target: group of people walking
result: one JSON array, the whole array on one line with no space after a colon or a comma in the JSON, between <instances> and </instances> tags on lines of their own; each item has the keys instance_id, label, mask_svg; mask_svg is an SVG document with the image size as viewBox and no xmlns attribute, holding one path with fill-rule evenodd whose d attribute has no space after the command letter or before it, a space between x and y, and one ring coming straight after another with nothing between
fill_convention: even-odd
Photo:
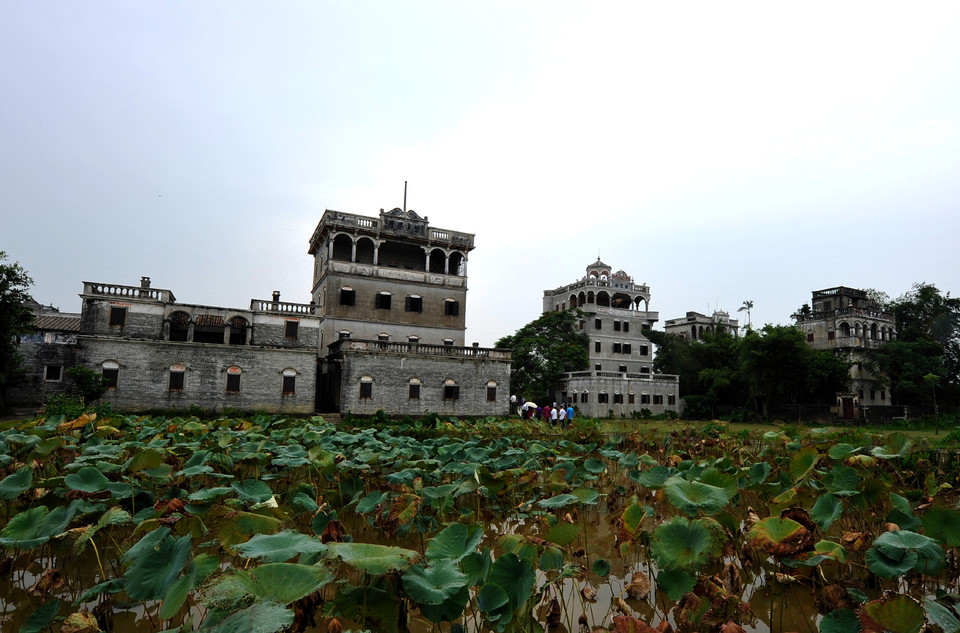
<instances>
[{"instance_id":1,"label":"group of people walking","mask_svg":"<svg viewBox=\"0 0 960 633\"><path fill-rule=\"evenodd\" d=\"M545 423L565 428L574 418L575 412L573 406L565 402L559 404L555 401L550 405L540 406L526 400L521 396L518 401L517 396L511 395L511 413L518 413L522 419L541 419Z\"/></svg>"}]
</instances>

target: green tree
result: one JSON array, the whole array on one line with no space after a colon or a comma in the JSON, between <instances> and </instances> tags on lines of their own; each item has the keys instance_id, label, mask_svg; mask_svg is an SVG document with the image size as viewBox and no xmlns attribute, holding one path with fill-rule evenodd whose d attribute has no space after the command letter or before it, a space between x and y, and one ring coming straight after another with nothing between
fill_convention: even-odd
<instances>
[{"instance_id":1,"label":"green tree","mask_svg":"<svg viewBox=\"0 0 960 633\"><path fill-rule=\"evenodd\" d=\"M558 380L564 372L584 370L589 367L588 338L580 329L580 323L584 317L581 310L549 311L521 328L513 335L503 337L496 343L496 347L512 349L511 392L536 401L545 401L552 398Z\"/></svg>"},{"instance_id":2,"label":"green tree","mask_svg":"<svg viewBox=\"0 0 960 633\"><path fill-rule=\"evenodd\" d=\"M0 250L0 411L5 408L7 388L22 377L22 358L18 351L19 337L32 331L33 315L26 303L31 299L28 290L33 282L25 270L17 263L6 264L7 254Z\"/></svg>"}]
</instances>

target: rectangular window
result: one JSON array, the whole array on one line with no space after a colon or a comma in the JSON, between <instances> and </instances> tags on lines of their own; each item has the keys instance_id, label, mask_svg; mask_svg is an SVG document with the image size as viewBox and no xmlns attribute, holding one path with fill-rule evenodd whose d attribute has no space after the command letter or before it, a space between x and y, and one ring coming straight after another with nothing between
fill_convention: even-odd
<instances>
[{"instance_id":1,"label":"rectangular window","mask_svg":"<svg viewBox=\"0 0 960 633\"><path fill-rule=\"evenodd\" d=\"M646 345L641 345L640 348L640 355L643 356L647 356L649 352L649 347Z\"/></svg>"},{"instance_id":2,"label":"rectangular window","mask_svg":"<svg viewBox=\"0 0 960 633\"><path fill-rule=\"evenodd\" d=\"M296 378L295 374L290 376L282 376L282 395L295 395L296 382Z\"/></svg>"},{"instance_id":3,"label":"rectangular window","mask_svg":"<svg viewBox=\"0 0 960 633\"><path fill-rule=\"evenodd\" d=\"M596 365L595 363L595 371L602 371L601 364L597 363Z\"/></svg>"},{"instance_id":4,"label":"rectangular window","mask_svg":"<svg viewBox=\"0 0 960 633\"><path fill-rule=\"evenodd\" d=\"M658 405L662 405L663 403L663 396L661 395L654 395L653 398L653 404Z\"/></svg>"},{"instance_id":5,"label":"rectangular window","mask_svg":"<svg viewBox=\"0 0 960 633\"><path fill-rule=\"evenodd\" d=\"M62 366L58 365L48 365L45 367L44 380L50 382L57 382L61 381L62 377Z\"/></svg>"},{"instance_id":6,"label":"rectangular window","mask_svg":"<svg viewBox=\"0 0 960 633\"><path fill-rule=\"evenodd\" d=\"M342 288L340 291L340 306L355 306L356 292L351 288Z\"/></svg>"},{"instance_id":7,"label":"rectangular window","mask_svg":"<svg viewBox=\"0 0 960 633\"><path fill-rule=\"evenodd\" d=\"M454 300L445 300L444 305L444 312L445 316L459 316L459 302Z\"/></svg>"},{"instance_id":8,"label":"rectangular window","mask_svg":"<svg viewBox=\"0 0 960 633\"><path fill-rule=\"evenodd\" d=\"M376 295L375 302L375 308L377 309L390 310L392 303L392 295L382 292L381 292Z\"/></svg>"},{"instance_id":9,"label":"rectangular window","mask_svg":"<svg viewBox=\"0 0 960 633\"><path fill-rule=\"evenodd\" d=\"M600 330L602 326L601 323L601 319L598 318L594 320L595 329L598 330Z\"/></svg>"},{"instance_id":10,"label":"rectangular window","mask_svg":"<svg viewBox=\"0 0 960 633\"><path fill-rule=\"evenodd\" d=\"M415 344L419 343L420 337L415 335L410 335L412 336L408 336L408 343Z\"/></svg>"},{"instance_id":11,"label":"rectangular window","mask_svg":"<svg viewBox=\"0 0 960 633\"><path fill-rule=\"evenodd\" d=\"M614 404L623 404L623 394L614 394Z\"/></svg>"},{"instance_id":12,"label":"rectangular window","mask_svg":"<svg viewBox=\"0 0 960 633\"><path fill-rule=\"evenodd\" d=\"M372 398L372 382L361 382L360 385L359 397L362 399L368 399Z\"/></svg>"},{"instance_id":13,"label":"rectangular window","mask_svg":"<svg viewBox=\"0 0 960 633\"><path fill-rule=\"evenodd\" d=\"M388 342L389 340L389 335L384 333L380 333L379 335L378 333L377 340L380 342Z\"/></svg>"},{"instance_id":14,"label":"rectangular window","mask_svg":"<svg viewBox=\"0 0 960 633\"><path fill-rule=\"evenodd\" d=\"M459 400L459 385L444 385L444 400Z\"/></svg>"},{"instance_id":15,"label":"rectangular window","mask_svg":"<svg viewBox=\"0 0 960 633\"><path fill-rule=\"evenodd\" d=\"M807 334L807 342L814 342L814 334L815 333L811 332Z\"/></svg>"},{"instance_id":16,"label":"rectangular window","mask_svg":"<svg viewBox=\"0 0 960 633\"><path fill-rule=\"evenodd\" d=\"M589 402L589 393L583 393L581 397L581 402L585 404Z\"/></svg>"},{"instance_id":17,"label":"rectangular window","mask_svg":"<svg viewBox=\"0 0 960 633\"><path fill-rule=\"evenodd\" d=\"M618 368L618 371L621 373L626 373L627 371L627 366L623 364L620 364Z\"/></svg>"},{"instance_id":18,"label":"rectangular window","mask_svg":"<svg viewBox=\"0 0 960 633\"><path fill-rule=\"evenodd\" d=\"M123 327L125 324L125 320L127 311L127 307L111 306L109 314L109 325Z\"/></svg>"},{"instance_id":19,"label":"rectangular window","mask_svg":"<svg viewBox=\"0 0 960 633\"><path fill-rule=\"evenodd\" d=\"M617 354L621 353L622 349L622 344L619 342L614 342L613 345L613 353Z\"/></svg>"},{"instance_id":20,"label":"rectangular window","mask_svg":"<svg viewBox=\"0 0 960 633\"><path fill-rule=\"evenodd\" d=\"M631 393L632 394L628 394L628 404L635 404L635 394Z\"/></svg>"},{"instance_id":21,"label":"rectangular window","mask_svg":"<svg viewBox=\"0 0 960 633\"><path fill-rule=\"evenodd\" d=\"M885 400L886 399L886 395L885 390L881 390L880 393L880 397L881 401Z\"/></svg>"},{"instance_id":22,"label":"rectangular window","mask_svg":"<svg viewBox=\"0 0 960 633\"><path fill-rule=\"evenodd\" d=\"M613 326L614 331L621 331L621 322L616 320L613 323L614 328Z\"/></svg>"},{"instance_id":23,"label":"rectangular window","mask_svg":"<svg viewBox=\"0 0 960 633\"><path fill-rule=\"evenodd\" d=\"M676 397L673 395L669 395L668 398L668 404L671 405L675 405L676 403Z\"/></svg>"},{"instance_id":24,"label":"rectangular window","mask_svg":"<svg viewBox=\"0 0 960 633\"><path fill-rule=\"evenodd\" d=\"M623 324L623 331L625 332L629 332L629 323L628 321L624 321Z\"/></svg>"},{"instance_id":25,"label":"rectangular window","mask_svg":"<svg viewBox=\"0 0 960 633\"><path fill-rule=\"evenodd\" d=\"M600 341L596 341L595 344L595 353L601 353L601 343Z\"/></svg>"},{"instance_id":26,"label":"rectangular window","mask_svg":"<svg viewBox=\"0 0 960 633\"><path fill-rule=\"evenodd\" d=\"M573 394L572 395L572 403L575 404L578 402L578 395L579 394L575 393Z\"/></svg>"},{"instance_id":27,"label":"rectangular window","mask_svg":"<svg viewBox=\"0 0 960 633\"><path fill-rule=\"evenodd\" d=\"M876 390L872 389L870 391L870 400L874 400L875 398L875 391Z\"/></svg>"},{"instance_id":28,"label":"rectangular window","mask_svg":"<svg viewBox=\"0 0 960 633\"><path fill-rule=\"evenodd\" d=\"M644 374L646 374L650 373L650 368L648 367L641 367L640 372Z\"/></svg>"},{"instance_id":29,"label":"rectangular window","mask_svg":"<svg viewBox=\"0 0 960 633\"><path fill-rule=\"evenodd\" d=\"M497 398L496 397L497 390L496 386L487 386L487 402L495 402Z\"/></svg>"},{"instance_id":30,"label":"rectangular window","mask_svg":"<svg viewBox=\"0 0 960 633\"><path fill-rule=\"evenodd\" d=\"M408 392L408 398L412 400L416 400L420 399L420 384L410 384Z\"/></svg>"},{"instance_id":31,"label":"rectangular window","mask_svg":"<svg viewBox=\"0 0 960 633\"><path fill-rule=\"evenodd\" d=\"M294 320L285 320L285 337L289 339L296 340L298 335L299 322Z\"/></svg>"},{"instance_id":32,"label":"rectangular window","mask_svg":"<svg viewBox=\"0 0 960 633\"><path fill-rule=\"evenodd\" d=\"M828 335L827 336L828 340L835 340L835 331L828 331Z\"/></svg>"},{"instance_id":33,"label":"rectangular window","mask_svg":"<svg viewBox=\"0 0 960 633\"><path fill-rule=\"evenodd\" d=\"M226 391L229 393L240 393L240 382L241 374L227 374Z\"/></svg>"},{"instance_id":34,"label":"rectangular window","mask_svg":"<svg viewBox=\"0 0 960 633\"><path fill-rule=\"evenodd\" d=\"M650 404L650 398L649 394L641 394L641 404Z\"/></svg>"},{"instance_id":35,"label":"rectangular window","mask_svg":"<svg viewBox=\"0 0 960 633\"><path fill-rule=\"evenodd\" d=\"M597 402L600 404L604 404L609 402L608 395L607 393L599 393L597 398Z\"/></svg>"},{"instance_id":36,"label":"rectangular window","mask_svg":"<svg viewBox=\"0 0 960 633\"><path fill-rule=\"evenodd\" d=\"M169 378L168 389L171 391L182 391L184 387L185 372L181 371L171 371L169 374Z\"/></svg>"},{"instance_id":37,"label":"rectangular window","mask_svg":"<svg viewBox=\"0 0 960 633\"><path fill-rule=\"evenodd\" d=\"M406 296L405 303L405 312L415 312L419 313L422 312L423 302L422 297L414 295Z\"/></svg>"},{"instance_id":38,"label":"rectangular window","mask_svg":"<svg viewBox=\"0 0 960 633\"><path fill-rule=\"evenodd\" d=\"M104 368L102 371L102 378L104 386L109 389L116 389L118 385L119 369L108 369Z\"/></svg>"},{"instance_id":39,"label":"rectangular window","mask_svg":"<svg viewBox=\"0 0 960 633\"><path fill-rule=\"evenodd\" d=\"M622 353L627 355L631 354L632 350L632 345L629 343L624 343L622 349Z\"/></svg>"}]
</instances>

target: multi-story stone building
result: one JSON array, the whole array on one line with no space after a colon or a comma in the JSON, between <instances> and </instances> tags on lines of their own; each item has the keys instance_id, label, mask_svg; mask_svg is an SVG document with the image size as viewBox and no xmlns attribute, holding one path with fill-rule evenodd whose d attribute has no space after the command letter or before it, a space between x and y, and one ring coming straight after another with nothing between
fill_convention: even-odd
<instances>
[{"instance_id":1,"label":"multi-story stone building","mask_svg":"<svg viewBox=\"0 0 960 633\"><path fill-rule=\"evenodd\" d=\"M510 352L464 345L468 254L473 248L473 235L432 227L414 212L397 209L372 217L326 210L308 245L315 262L310 303L282 302L277 291L270 300L252 299L248 310L179 303L170 290L152 288L149 277L143 277L139 286L84 282L81 314L69 323L77 327L72 336L53 338L44 329L30 343L65 344L31 354L33 373L61 386L64 368L74 362L100 372L109 388L105 397L119 410L184 409L193 405L216 410L227 408L283 413L337 412L402 414L501 415L509 410ZM40 362L58 350L56 362Z\"/></svg>"},{"instance_id":2,"label":"multi-story stone building","mask_svg":"<svg viewBox=\"0 0 960 633\"><path fill-rule=\"evenodd\" d=\"M833 351L850 362L851 392L838 394L838 412L845 420L857 417L860 406L882 406L891 404L889 394L883 387L883 382L869 372L867 361L869 350L877 349L887 341L896 339L896 324L893 315L885 312L862 290L841 286L812 292L811 310L802 310L795 315L799 327L805 332L808 345L816 349Z\"/></svg>"},{"instance_id":3,"label":"multi-story stone building","mask_svg":"<svg viewBox=\"0 0 960 633\"><path fill-rule=\"evenodd\" d=\"M446 414L473 415L505 415L509 408L510 351L465 346L465 329L468 254L474 247L474 235L429 226L428 218L397 208L376 218L328 210L324 213L310 241L309 253L314 256L313 295L322 323L321 340L320 409L369 414L381 409L392 413L421 414L429 411Z\"/></svg>"},{"instance_id":4,"label":"multi-story stone building","mask_svg":"<svg viewBox=\"0 0 960 633\"><path fill-rule=\"evenodd\" d=\"M711 316L692 311L687 312L685 317L665 320L664 328L665 332L676 335L682 338L693 340L701 340L705 334L724 333L738 336L739 330L738 320L730 318L729 312L715 310Z\"/></svg>"},{"instance_id":5,"label":"multi-story stone building","mask_svg":"<svg viewBox=\"0 0 960 633\"><path fill-rule=\"evenodd\" d=\"M653 372L653 347L644 334L658 319L658 313L649 311L650 291L647 285L637 283L624 271L613 272L609 266L599 260L586 267L586 275L578 281L544 292L543 305L544 312L579 308L586 315L580 326L589 338L589 369L564 375L557 390L555 399L572 403L579 408L582 414L591 417L628 417L646 408L655 414L670 410L679 411L678 377Z\"/></svg>"},{"instance_id":6,"label":"multi-story stone building","mask_svg":"<svg viewBox=\"0 0 960 633\"><path fill-rule=\"evenodd\" d=\"M80 314L62 312L51 306L43 306L31 299L29 306L33 314L33 333L20 337L18 349L21 356L24 379L12 385L7 395L8 403L19 406L39 405L51 395L69 390L70 380L65 371L76 364L77 336L80 330Z\"/></svg>"}]
</instances>

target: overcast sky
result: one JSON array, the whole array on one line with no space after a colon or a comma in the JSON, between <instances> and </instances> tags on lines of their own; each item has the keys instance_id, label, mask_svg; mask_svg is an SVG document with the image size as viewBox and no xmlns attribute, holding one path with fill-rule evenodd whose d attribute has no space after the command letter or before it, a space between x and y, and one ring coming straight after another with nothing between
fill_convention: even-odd
<instances>
[{"instance_id":1,"label":"overcast sky","mask_svg":"<svg viewBox=\"0 0 960 633\"><path fill-rule=\"evenodd\" d=\"M470 255L466 340L486 346L539 316L544 291L575 281L597 257L649 285L660 320L721 308L744 321L743 301L753 300L752 323L790 323L790 315L818 289L839 285L880 289L895 298L923 280L955 295L960 291L960 3L598 2L93 2L0 0L0 248L31 273L37 301L78 312L83 280L136 285L143 274L184 302L241 308L277 289L287 301L309 302L312 265L307 243L325 208L372 216L403 204L403 183L409 180L408 205L437 227L474 233L476 248Z\"/></svg>"}]
</instances>

